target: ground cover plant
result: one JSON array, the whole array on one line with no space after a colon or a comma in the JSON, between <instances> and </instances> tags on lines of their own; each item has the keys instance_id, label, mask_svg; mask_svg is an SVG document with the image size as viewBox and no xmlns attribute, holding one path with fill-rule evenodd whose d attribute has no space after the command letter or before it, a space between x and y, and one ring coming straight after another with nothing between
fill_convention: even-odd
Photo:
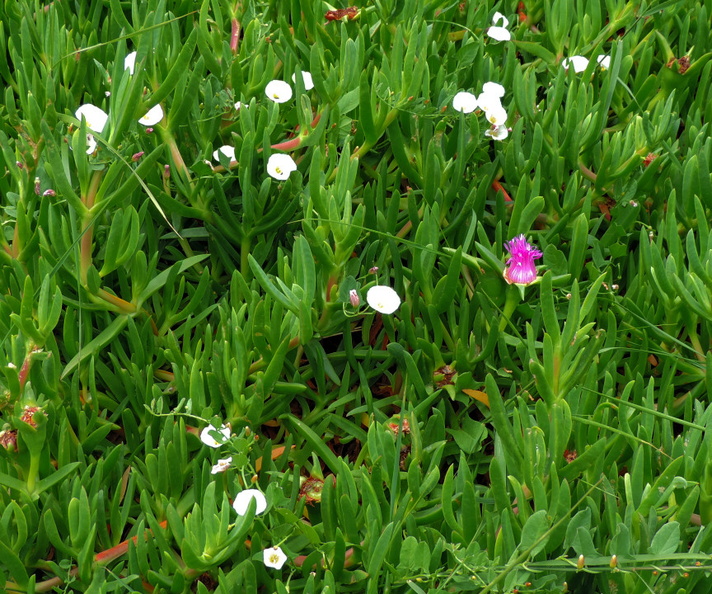
<instances>
[{"instance_id":1,"label":"ground cover plant","mask_svg":"<svg viewBox=\"0 0 712 594\"><path fill-rule=\"evenodd\" d=\"M435 594L449 592L707 593L712 569L712 407L712 242L711 33L712 1L533 0L527 1L374 0L355 6L311 0L15 1L0 6L0 147L0 581L6 592L343 592Z\"/></svg>"}]
</instances>

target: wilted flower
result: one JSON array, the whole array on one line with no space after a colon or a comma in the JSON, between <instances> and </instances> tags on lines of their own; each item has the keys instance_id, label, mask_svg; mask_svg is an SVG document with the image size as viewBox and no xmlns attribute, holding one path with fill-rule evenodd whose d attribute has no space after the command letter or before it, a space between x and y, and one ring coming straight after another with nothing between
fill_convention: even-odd
<instances>
[{"instance_id":1,"label":"wilted flower","mask_svg":"<svg viewBox=\"0 0 712 594\"><path fill-rule=\"evenodd\" d=\"M54 197L57 195L56 194L55 190L50 188L50 189L45 190L42 195L44 196L42 197Z\"/></svg>"},{"instance_id":2,"label":"wilted flower","mask_svg":"<svg viewBox=\"0 0 712 594\"><path fill-rule=\"evenodd\" d=\"M231 433L230 427L226 425L222 425L220 429L215 428L212 424L206 427L201 431L200 438L203 443L208 446L214 448L218 448L230 437ZM213 433L221 434L220 441L217 441L213 435Z\"/></svg>"},{"instance_id":3,"label":"wilted flower","mask_svg":"<svg viewBox=\"0 0 712 594\"><path fill-rule=\"evenodd\" d=\"M383 314L391 314L395 312L401 304L401 300L395 290L388 286L382 285L375 285L367 291L366 299L370 307Z\"/></svg>"},{"instance_id":4,"label":"wilted flower","mask_svg":"<svg viewBox=\"0 0 712 594\"><path fill-rule=\"evenodd\" d=\"M576 55L569 58L564 58L561 63L562 67L568 69L570 65L574 70L574 72L579 73L585 71L588 65L589 60L582 56Z\"/></svg>"},{"instance_id":5,"label":"wilted flower","mask_svg":"<svg viewBox=\"0 0 712 594\"><path fill-rule=\"evenodd\" d=\"M128 54L127 54L124 60L124 70L128 69L131 75L133 75L135 70L135 64L138 52L134 51Z\"/></svg>"},{"instance_id":6,"label":"wilted flower","mask_svg":"<svg viewBox=\"0 0 712 594\"><path fill-rule=\"evenodd\" d=\"M15 450L17 446L17 430L6 430L0 431L0 446L6 449L10 449Z\"/></svg>"},{"instance_id":7,"label":"wilted flower","mask_svg":"<svg viewBox=\"0 0 712 594\"><path fill-rule=\"evenodd\" d=\"M239 516L244 516L247 512L249 504L253 498L256 502L255 515L259 515L265 511L267 507L267 501L263 493L256 489L246 489L237 494L233 503L233 507Z\"/></svg>"},{"instance_id":8,"label":"wilted flower","mask_svg":"<svg viewBox=\"0 0 712 594\"><path fill-rule=\"evenodd\" d=\"M266 567L273 568L278 570L282 568L285 563L288 559L287 555L282 550L279 546L276 546L263 550L263 559Z\"/></svg>"},{"instance_id":9,"label":"wilted flower","mask_svg":"<svg viewBox=\"0 0 712 594\"><path fill-rule=\"evenodd\" d=\"M211 470L211 474L215 474L225 472L229 468L232 461L232 457L229 457L225 459L219 459L215 465L214 464Z\"/></svg>"},{"instance_id":10,"label":"wilted flower","mask_svg":"<svg viewBox=\"0 0 712 594\"><path fill-rule=\"evenodd\" d=\"M144 151L140 151L132 155L132 161L135 162L139 161L143 156L144 155Z\"/></svg>"},{"instance_id":11,"label":"wilted flower","mask_svg":"<svg viewBox=\"0 0 712 594\"><path fill-rule=\"evenodd\" d=\"M83 117L86 121L88 129L100 134L104 129L108 120L108 114L98 107L91 104L83 104L76 110L75 115L76 118L81 121Z\"/></svg>"},{"instance_id":12,"label":"wilted flower","mask_svg":"<svg viewBox=\"0 0 712 594\"><path fill-rule=\"evenodd\" d=\"M492 21L493 25L488 28L486 32L488 36L498 41L507 41L511 40L511 33L506 28L509 24L508 20L505 16L498 12L494 13Z\"/></svg>"},{"instance_id":13,"label":"wilted flower","mask_svg":"<svg viewBox=\"0 0 712 594\"><path fill-rule=\"evenodd\" d=\"M485 136L493 139L499 141L503 140L507 138L509 133L509 130L506 125L501 125L497 126L493 126L489 129L485 131Z\"/></svg>"},{"instance_id":14,"label":"wilted flower","mask_svg":"<svg viewBox=\"0 0 712 594\"><path fill-rule=\"evenodd\" d=\"M164 115L163 109L160 104L157 104L147 112L144 116L139 119L139 123L145 126L152 126L159 123L163 119Z\"/></svg>"},{"instance_id":15,"label":"wilted flower","mask_svg":"<svg viewBox=\"0 0 712 594\"><path fill-rule=\"evenodd\" d=\"M213 152L213 157L216 161L220 162L220 153L226 157L231 161L235 161L235 147L228 145L223 145L218 149Z\"/></svg>"},{"instance_id":16,"label":"wilted flower","mask_svg":"<svg viewBox=\"0 0 712 594\"><path fill-rule=\"evenodd\" d=\"M536 278L537 274L534 260L542 257L543 253L528 243L528 242L523 234L517 236L503 245L510 255L506 263L507 265L503 274L504 278L509 284L528 285L532 283Z\"/></svg>"},{"instance_id":17,"label":"wilted flower","mask_svg":"<svg viewBox=\"0 0 712 594\"><path fill-rule=\"evenodd\" d=\"M313 78L310 72L305 71L301 71L301 73L305 89L308 91L314 88ZM292 79L296 84L296 74L292 74Z\"/></svg>"},{"instance_id":18,"label":"wilted flower","mask_svg":"<svg viewBox=\"0 0 712 594\"><path fill-rule=\"evenodd\" d=\"M265 95L271 100L277 103L283 103L291 99L293 93L291 87L287 82L280 80L272 80L265 86Z\"/></svg>"},{"instance_id":19,"label":"wilted flower","mask_svg":"<svg viewBox=\"0 0 712 594\"><path fill-rule=\"evenodd\" d=\"M267 169L268 174L272 177L279 180L286 180L292 172L297 170L297 166L294 160L289 155L276 153L271 155L268 160Z\"/></svg>"},{"instance_id":20,"label":"wilted flower","mask_svg":"<svg viewBox=\"0 0 712 594\"><path fill-rule=\"evenodd\" d=\"M472 113L478 106L477 97L472 93L461 91L456 94L453 99L452 105L454 109L463 113Z\"/></svg>"}]
</instances>

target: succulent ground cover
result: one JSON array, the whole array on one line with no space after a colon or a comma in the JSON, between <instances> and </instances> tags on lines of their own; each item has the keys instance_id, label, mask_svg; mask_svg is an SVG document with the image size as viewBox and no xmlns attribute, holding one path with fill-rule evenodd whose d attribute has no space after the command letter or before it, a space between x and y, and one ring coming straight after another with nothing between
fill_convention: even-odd
<instances>
[{"instance_id":1,"label":"succulent ground cover","mask_svg":"<svg viewBox=\"0 0 712 594\"><path fill-rule=\"evenodd\" d=\"M712 587L712 406L712 272L711 1L533 0L517 1L370 0L356 7L313 0L8 0L0 6L0 453L0 588L7 592L514 593L708 593Z\"/></svg>"}]
</instances>

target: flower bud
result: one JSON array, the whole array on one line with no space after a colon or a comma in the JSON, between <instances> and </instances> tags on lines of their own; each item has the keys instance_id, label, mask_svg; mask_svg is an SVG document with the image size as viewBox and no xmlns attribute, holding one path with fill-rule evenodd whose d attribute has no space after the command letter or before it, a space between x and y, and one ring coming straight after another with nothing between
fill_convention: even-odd
<instances>
[{"instance_id":1,"label":"flower bud","mask_svg":"<svg viewBox=\"0 0 712 594\"><path fill-rule=\"evenodd\" d=\"M360 299L358 294L356 290L354 289L353 289L349 291L349 297L351 305L355 308L359 307L360 303Z\"/></svg>"}]
</instances>

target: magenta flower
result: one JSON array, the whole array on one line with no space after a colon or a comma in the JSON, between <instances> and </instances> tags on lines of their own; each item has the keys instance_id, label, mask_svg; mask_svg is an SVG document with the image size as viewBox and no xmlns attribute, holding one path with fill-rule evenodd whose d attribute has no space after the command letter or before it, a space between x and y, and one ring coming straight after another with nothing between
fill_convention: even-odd
<instances>
[{"instance_id":1,"label":"magenta flower","mask_svg":"<svg viewBox=\"0 0 712 594\"><path fill-rule=\"evenodd\" d=\"M503 245L510 255L506 263L507 265L503 274L504 278L509 284L528 285L532 283L537 278L537 274L534 260L542 257L543 253L528 243L524 235L519 235Z\"/></svg>"}]
</instances>

